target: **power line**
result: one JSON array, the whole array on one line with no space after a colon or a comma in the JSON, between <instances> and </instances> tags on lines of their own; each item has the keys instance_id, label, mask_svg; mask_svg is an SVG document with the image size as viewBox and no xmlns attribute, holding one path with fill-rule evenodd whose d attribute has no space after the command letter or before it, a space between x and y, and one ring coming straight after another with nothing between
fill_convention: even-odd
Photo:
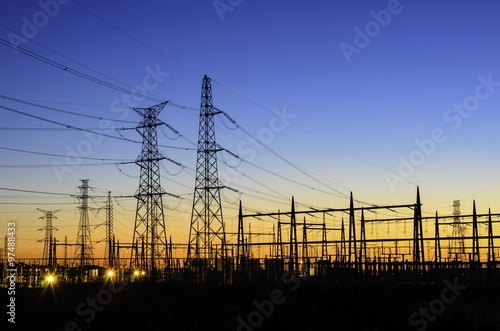
<instances>
[{"instance_id":1,"label":"power line","mask_svg":"<svg viewBox=\"0 0 500 331\"><path fill-rule=\"evenodd\" d=\"M20 189L14 188L0 187L0 190L28 193L38 194L51 195L66 196L73 197L76 195L74 194L62 193L58 192L54 192L40 191L34 190ZM135 196L129 195L120 195L116 196L112 196L115 198L132 198ZM89 197L95 197L93 198L100 197L107 197L107 195L99 196L98 196L93 195Z\"/></svg>"},{"instance_id":2,"label":"power line","mask_svg":"<svg viewBox=\"0 0 500 331\"><path fill-rule=\"evenodd\" d=\"M258 137L256 137L242 127L233 119L225 112L219 109L218 109L225 116L238 128L249 137L254 140L260 145L273 155L292 167L304 175L330 189L340 194L343 198L348 198L347 195L332 187L319 180L311 175L303 169L292 162L288 160L273 150L267 145L262 142ZM235 155L231 155L236 157L236 154L230 153ZM280 176L282 175L277 175Z\"/></svg>"},{"instance_id":3,"label":"power line","mask_svg":"<svg viewBox=\"0 0 500 331\"><path fill-rule=\"evenodd\" d=\"M40 152L24 150L20 149L9 148L0 146L0 149L5 150L24 153L39 155L57 157L67 158L68 157L79 159L93 160L108 161L117 161L124 162L124 160L122 159L96 158L98 157L88 157L69 155L65 155L49 153ZM134 160L129 160L130 163Z\"/></svg>"},{"instance_id":4,"label":"power line","mask_svg":"<svg viewBox=\"0 0 500 331\"><path fill-rule=\"evenodd\" d=\"M0 131L66 131L75 130L72 128L55 128L31 127L0 127ZM83 128L86 130L102 130L102 128ZM126 130L129 128L116 128L113 130Z\"/></svg>"},{"instance_id":5,"label":"power line","mask_svg":"<svg viewBox=\"0 0 500 331\"><path fill-rule=\"evenodd\" d=\"M101 120L105 120L117 122L127 123L131 123L136 124L136 122L132 121L120 120L103 117L88 115L69 111L56 108L52 107L45 106L15 98L2 95L0 95L0 98L9 100L29 105L45 109L54 111L68 114L77 116L89 118Z\"/></svg>"},{"instance_id":6,"label":"power line","mask_svg":"<svg viewBox=\"0 0 500 331\"><path fill-rule=\"evenodd\" d=\"M149 100L155 102L162 102L165 101L158 98L146 95L130 90L89 75L77 70L59 63L48 58L26 49L16 45L0 37L0 44L10 48L18 51L35 59L72 74L87 80L112 89L128 94L132 95Z\"/></svg>"},{"instance_id":7,"label":"power line","mask_svg":"<svg viewBox=\"0 0 500 331\"><path fill-rule=\"evenodd\" d=\"M141 142L136 140L129 139L122 136L119 137L107 134L102 132L98 132L78 127L67 124L49 119L39 116L31 114L18 110L8 107L0 105L0 108L4 109L8 111L23 115L60 126L65 126L63 127L69 128L102 136L115 139L141 144ZM191 148L178 147L172 146L168 146L160 145L161 147L173 149L190 150L194 150Z\"/></svg>"}]
</instances>

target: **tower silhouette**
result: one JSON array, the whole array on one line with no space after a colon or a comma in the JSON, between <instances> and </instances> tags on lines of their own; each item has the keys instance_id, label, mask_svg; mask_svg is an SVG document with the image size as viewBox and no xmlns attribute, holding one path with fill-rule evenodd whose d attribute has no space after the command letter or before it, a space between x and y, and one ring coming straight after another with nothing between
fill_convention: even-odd
<instances>
[{"instance_id":1,"label":"tower silhouette","mask_svg":"<svg viewBox=\"0 0 500 331\"><path fill-rule=\"evenodd\" d=\"M452 225L453 229L452 234L453 239L448 253L450 258L459 261L465 261L465 242L464 238L466 234L466 229L465 224L462 223L460 215L460 200L453 200L453 216L454 216Z\"/></svg>"},{"instance_id":2,"label":"tower silhouette","mask_svg":"<svg viewBox=\"0 0 500 331\"><path fill-rule=\"evenodd\" d=\"M105 258L109 267L113 267L115 258L114 253L114 248L113 241L114 243L113 224L113 207L111 197L111 192L108 192L108 194L105 208L106 210L106 221L105 223L106 227L106 231Z\"/></svg>"},{"instance_id":3,"label":"tower silhouette","mask_svg":"<svg viewBox=\"0 0 500 331\"><path fill-rule=\"evenodd\" d=\"M164 102L148 108L132 108L143 118L136 129L142 137L142 151L135 163L140 167L140 175L139 186L134 196L137 200L137 204L133 238L132 240L131 269L154 282L162 278L160 270L166 265L167 242L162 197L165 193L160 184L160 161L166 158L158 151L157 126L164 124L156 118L167 102Z\"/></svg>"},{"instance_id":4,"label":"tower silhouette","mask_svg":"<svg viewBox=\"0 0 500 331\"><path fill-rule=\"evenodd\" d=\"M41 231L45 231L45 236L43 240L44 245L42 259L44 264L47 265L50 270L53 266L55 257L55 245L54 231L58 230L53 225L53 218L58 219L53 215L61 210L48 211L38 208L36 208L44 214L44 216L41 216L40 219L44 219L46 222L44 227L39 229ZM41 242L42 240L38 241Z\"/></svg>"},{"instance_id":5,"label":"tower silhouette","mask_svg":"<svg viewBox=\"0 0 500 331\"><path fill-rule=\"evenodd\" d=\"M83 179L79 181L83 183L77 188L80 190L80 194L76 197L80 200L80 206L78 207L80 214L80 220L78 230L76 251L75 252L75 257L80 259L80 267L87 265L92 265L94 262L93 252L93 248L91 238L88 210L88 202L89 196L88 197L89 184L88 186L89 179Z\"/></svg>"},{"instance_id":6,"label":"tower silhouette","mask_svg":"<svg viewBox=\"0 0 500 331\"><path fill-rule=\"evenodd\" d=\"M218 177L217 153L223 149L216 143L214 116L222 112L214 110L212 98L211 79L205 75L202 80L202 86L198 141L196 173L194 195L186 263L186 270L194 271L197 275L199 282L207 279L209 269L222 272L223 277L227 276L226 245L225 231L220 194L220 191L223 187Z\"/></svg>"}]
</instances>

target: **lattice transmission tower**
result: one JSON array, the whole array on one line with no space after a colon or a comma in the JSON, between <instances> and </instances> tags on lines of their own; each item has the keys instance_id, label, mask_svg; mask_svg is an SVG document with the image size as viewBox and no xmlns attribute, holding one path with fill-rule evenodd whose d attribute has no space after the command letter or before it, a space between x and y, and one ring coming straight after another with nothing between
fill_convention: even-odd
<instances>
[{"instance_id":1,"label":"lattice transmission tower","mask_svg":"<svg viewBox=\"0 0 500 331\"><path fill-rule=\"evenodd\" d=\"M108 194L105 208L106 212L106 223L105 221L106 231L105 258L109 267L115 266L114 265L115 258L114 253L114 247L113 243L114 243L113 220L113 206L111 196L111 192L108 192Z\"/></svg>"},{"instance_id":2,"label":"lattice transmission tower","mask_svg":"<svg viewBox=\"0 0 500 331\"><path fill-rule=\"evenodd\" d=\"M43 263L49 267L49 269L53 267L55 256L55 244L54 231L59 230L53 226L53 219L58 219L53 215L61 210L48 211L38 208L36 209L45 214L39 218L45 220L45 226L39 229L41 231L45 231L45 236L43 240L39 240L39 242L43 242L44 244L42 259Z\"/></svg>"},{"instance_id":3,"label":"lattice transmission tower","mask_svg":"<svg viewBox=\"0 0 500 331\"><path fill-rule=\"evenodd\" d=\"M202 80L202 86L197 156L197 162L194 195L186 264L186 269L196 272L198 276L198 281L203 281L207 279L209 270L221 271L224 277L227 273L226 248L225 231L220 194L220 190L224 188L218 177L217 153L223 149L216 143L215 132L214 116L222 112L214 109L212 98L211 79L205 75Z\"/></svg>"},{"instance_id":4,"label":"lattice transmission tower","mask_svg":"<svg viewBox=\"0 0 500 331\"><path fill-rule=\"evenodd\" d=\"M140 174L139 187L135 194L137 205L133 238L132 243L133 247L131 255L131 270L138 272L153 281L161 280L163 276L161 271L166 265L167 243L162 197L165 193L161 186L160 179L160 161L166 158L158 150L157 127L164 123L156 118L168 102L164 102L148 108L132 108L143 118L136 129L142 137L142 151L135 163L140 167Z\"/></svg>"},{"instance_id":5,"label":"lattice transmission tower","mask_svg":"<svg viewBox=\"0 0 500 331\"><path fill-rule=\"evenodd\" d=\"M75 252L75 257L80 259L80 267L87 265L94 265L93 249L89 220L88 209L89 211L88 201L89 197L88 193L89 187L88 182L90 181L87 179L83 179L79 181L83 183L77 188L80 190L80 194L76 197L80 200L80 206L78 207L80 214L80 220L78 230L77 240L77 244Z\"/></svg>"},{"instance_id":6,"label":"lattice transmission tower","mask_svg":"<svg viewBox=\"0 0 500 331\"><path fill-rule=\"evenodd\" d=\"M461 222L460 211L460 200L453 200L453 214L452 237L454 238L449 249L449 258L460 261L465 261L465 244L466 226Z\"/></svg>"}]
</instances>

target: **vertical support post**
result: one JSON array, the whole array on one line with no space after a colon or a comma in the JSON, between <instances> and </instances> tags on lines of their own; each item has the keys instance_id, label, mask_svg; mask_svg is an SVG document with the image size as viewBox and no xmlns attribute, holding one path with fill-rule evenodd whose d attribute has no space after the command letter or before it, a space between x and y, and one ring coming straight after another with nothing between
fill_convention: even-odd
<instances>
[{"instance_id":1,"label":"vertical support post","mask_svg":"<svg viewBox=\"0 0 500 331\"><path fill-rule=\"evenodd\" d=\"M344 263L346 262L346 257L347 251L346 253L346 248L345 231L344 220L342 217L341 230L341 248L340 252L341 258L341 262Z\"/></svg>"},{"instance_id":2,"label":"vertical support post","mask_svg":"<svg viewBox=\"0 0 500 331\"><path fill-rule=\"evenodd\" d=\"M280 212L278 209L278 222L277 227L278 225L277 232L277 259L283 259L284 257L283 247L282 232L282 228L280 218Z\"/></svg>"},{"instance_id":3,"label":"vertical support post","mask_svg":"<svg viewBox=\"0 0 500 331\"><path fill-rule=\"evenodd\" d=\"M303 262L302 270L304 274L308 274L309 272L309 263L308 248L307 233L307 229L306 220L304 216L303 224L303 228L302 249L302 264Z\"/></svg>"},{"instance_id":4,"label":"vertical support post","mask_svg":"<svg viewBox=\"0 0 500 331\"><path fill-rule=\"evenodd\" d=\"M414 224L413 229L414 227L413 240L413 261L417 269L420 269L420 263L425 262L424 253L424 249L423 236L422 225L421 202L420 198L419 187L417 187L417 195L416 202L414 210Z\"/></svg>"},{"instance_id":5,"label":"vertical support post","mask_svg":"<svg viewBox=\"0 0 500 331\"><path fill-rule=\"evenodd\" d=\"M239 205L238 228L237 251L237 269L241 274L243 277L246 273L245 267L246 265L245 245L244 238L244 228L242 208L242 203L241 200Z\"/></svg>"},{"instance_id":6,"label":"vertical support post","mask_svg":"<svg viewBox=\"0 0 500 331\"><path fill-rule=\"evenodd\" d=\"M360 244L359 263L359 267L361 271L363 261L364 262L366 262L366 255L367 257L366 250L367 252L366 243L366 238L365 223L364 214L364 210L362 207L361 214L361 227L360 229L361 233Z\"/></svg>"},{"instance_id":7,"label":"vertical support post","mask_svg":"<svg viewBox=\"0 0 500 331\"><path fill-rule=\"evenodd\" d=\"M292 196L291 216L290 221L290 235L289 266L289 271L292 275L296 271L298 271L298 245L297 241L296 222L295 205L294 201L294 197Z\"/></svg>"},{"instance_id":8,"label":"vertical support post","mask_svg":"<svg viewBox=\"0 0 500 331\"><path fill-rule=\"evenodd\" d=\"M351 264L351 262L357 262L357 243L356 238L355 219L354 208L353 199L353 195L351 191L350 197L350 201L349 224L349 232L348 255L348 263Z\"/></svg>"},{"instance_id":9,"label":"vertical support post","mask_svg":"<svg viewBox=\"0 0 500 331\"><path fill-rule=\"evenodd\" d=\"M480 258L478 228L477 220L476 205L475 200L473 200L473 214L472 235L472 257L471 262L480 262Z\"/></svg>"},{"instance_id":10,"label":"vertical support post","mask_svg":"<svg viewBox=\"0 0 500 331\"><path fill-rule=\"evenodd\" d=\"M491 214L491 210L489 207L488 214L488 262L491 263L495 263L495 257L493 235L493 230Z\"/></svg>"},{"instance_id":11,"label":"vertical support post","mask_svg":"<svg viewBox=\"0 0 500 331\"><path fill-rule=\"evenodd\" d=\"M328 256L327 235L325 213L323 213L322 235L322 260L326 260L328 257Z\"/></svg>"},{"instance_id":12,"label":"vertical support post","mask_svg":"<svg viewBox=\"0 0 500 331\"><path fill-rule=\"evenodd\" d=\"M440 237L439 226L438 217L438 213L436 210L435 221L435 257L434 262L436 263L440 263L441 261L441 252Z\"/></svg>"}]
</instances>

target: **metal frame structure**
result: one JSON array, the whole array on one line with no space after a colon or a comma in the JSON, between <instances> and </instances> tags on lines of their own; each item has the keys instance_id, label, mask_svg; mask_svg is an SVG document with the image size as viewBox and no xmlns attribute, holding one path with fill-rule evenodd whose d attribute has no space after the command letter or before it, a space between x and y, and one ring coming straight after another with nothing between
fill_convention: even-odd
<instances>
[{"instance_id":1,"label":"metal frame structure","mask_svg":"<svg viewBox=\"0 0 500 331\"><path fill-rule=\"evenodd\" d=\"M160 161L166 158L158 150L157 127L164 123L156 118L168 102L164 102L148 108L132 108L144 118L135 129L142 136L142 151L135 162L140 168L140 175L139 186L134 196L137 200L137 204L133 237L132 241L133 247L131 254L131 270L139 270L146 273L146 277L154 282L162 278L160 270L166 265L167 243L162 197L165 193L161 186L160 179Z\"/></svg>"}]
</instances>

